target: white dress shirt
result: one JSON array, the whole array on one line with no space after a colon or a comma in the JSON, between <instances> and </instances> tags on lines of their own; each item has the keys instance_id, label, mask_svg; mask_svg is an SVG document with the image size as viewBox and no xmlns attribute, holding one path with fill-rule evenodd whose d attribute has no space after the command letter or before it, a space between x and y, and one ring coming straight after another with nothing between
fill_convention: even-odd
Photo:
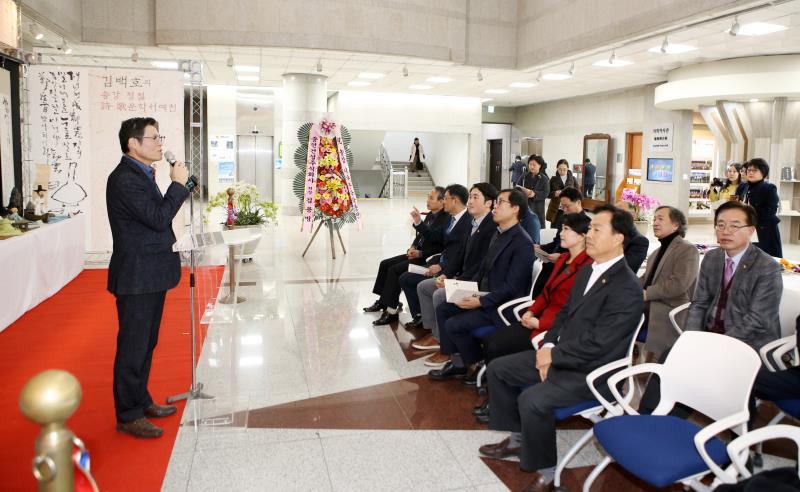
<instances>
[{"instance_id":1,"label":"white dress shirt","mask_svg":"<svg viewBox=\"0 0 800 492\"><path fill-rule=\"evenodd\" d=\"M617 262L624 259L624 254L619 256L605 262L601 263L592 263L591 267L592 269L592 273L587 283L586 287L584 291L584 295L586 294L601 276Z\"/></svg>"}]
</instances>

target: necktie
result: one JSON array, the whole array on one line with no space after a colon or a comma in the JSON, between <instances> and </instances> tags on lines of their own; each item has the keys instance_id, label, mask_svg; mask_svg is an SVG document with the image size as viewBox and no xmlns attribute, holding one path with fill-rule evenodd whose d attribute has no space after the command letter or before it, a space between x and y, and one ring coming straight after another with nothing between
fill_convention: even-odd
<instances>
[{"instance_id":1,"label":"necktie","mask_svg":"<svg viewBox=\"0 0 800 492\"><path fill-rule=\"evenodd\" d=\"M446 232L449 234L452 230L456 222L456 220L454 216L451 216L448 227Z\"/></svg>"},{"instance_id":2,"label":"necktie","mask_svg":"<svg viewBox=\"0 0 800 492\"><path fill-rule=\"evenodd\" d=\"M734 273L734 261L730 258L726 258L726 264L724 272L724 283L727 287L730 283Z\"/></svg>"}]
</instances>

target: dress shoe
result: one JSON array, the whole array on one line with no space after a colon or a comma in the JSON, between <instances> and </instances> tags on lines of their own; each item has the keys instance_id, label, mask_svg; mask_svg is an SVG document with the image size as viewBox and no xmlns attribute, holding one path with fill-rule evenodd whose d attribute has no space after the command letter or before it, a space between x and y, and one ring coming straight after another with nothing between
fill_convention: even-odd
<instances>
[{"instance_id":1,"label":"dress shoe","mask_svg":"<svg viewBox=\"0 0 800 492\"><path fill-rule=\"evenodd\" d=\"M378 312L384 310L386 306L382 305L379 301L375 301L372 305L364 308L363 309L364 312Z\"/></svg>"},{"instance_id":2,"label":"dress shoe","mask_svg":"<svg viewBox=\"0 0 800 492\"><path fill-rule=\"evenodd\" d=\"M432 334L429 334L424 337L415 341L410 345L414 348L420 350L437 350L441 347L439 341L434 338Z\"/></svg>"},{"instance_id":3,"label":"dress shoe","mask_svg":"<svg viewBox=\"0 0 800 492\"><path fill-rule=\"evenodd\" d=\"M144 416L151 418L158 418L167 417L172 415L176 413L178 407L171 405L163 405L151 404L150 406L144 409Z\"/></svg>"},{"instance_id":4,"label":"dress shoe","mask_svg":"<svg viewBox=\"0 0 800 492\"><path fill-rule=\"evenodd\" d=\"M467 372L467 368L464 367L458 368L453 365L452 362L447 362L443 368L431 370L428 374L429 378L436 380L446 380L453 379L464 376Z\"/></svg>"},{"instance_id":5,"label":"dress shoe","mask_svg":"<svg viewBox=\"0 0 800 492\"><path fill-rule=\"evenodd\" d=\"M149 439L161 437L163 433L163 429L159 428L143 417L131 422L124 423L118 422L116 428L118 432L129 434L137 438Z\"/></svg>"},{"instance_id":6,"label":"dress shoe","mask_svg":"<svg viewBox=\"0 0 800 492\"><path fill-rule=\"evenodd\" d=\"M462 384L469 386L476 386L477 382L477 378L481 365L475 364L468 368L467 372L462 381Z\"/></svg>"},{"instance_id":7,"label":"dress shoe","mask_svg":"<svg viewBox=\"0 0 800 492\"><path fill-rule=\"evenodd\" d=\"M442 352L436 352L436 353L427 358L424 362L425 366L436 368L443 368L446 363L450 361L450 357L441 353Z\"/></svg>"},{"instance_id":8,"label":"dress shoe","mask_svg":"<svg viewBox=\"0 0 800 492\"><path fill-rule=\"evenodd\" d=\"M484 445L479 448L479 452L485 456L498 459L502 459L511 456L519 456L521 451L521 446L510 447L511 442L509 437L507 438L500 442L501 443Z\"/></svg>"},{"instance_id":9,"label":"dress shoe","mask_svg":"<svg viewBox=\"0 0 800 492\"><path fill-rule=\"evenodd\" d=\"M384 311L380 317L372 323L375 326L387 325L391 323L391 322L395 322L399 320L399 314L397 313L391 314L386 311Z\"/></svg>"},{"instance_id":10,"label":"dress shoe","mask_svg":"<svg viewBox=\"0 0 800 492\"><path fill-rule=\"evenodd\" d=\"M488 414L489 406L489 399L482 404L474 407L472 411L473 415L483 415Z\"/></svg>"},{"instance_id":11,"label":"dress shoe","mask_svg":"<svg viewBox=\"0 0 800 492\"><path fill-rule=\"evenodd\" d=\"M533 480L530 484L523 489L523 492L552 492L554 489L554 481L548 481L540 474L536 472L537 478Z\"/></svg>"},{"instance_id":12,"label":"dress shoe","mask_svg":"<svg viewBox=\"0 0 800 492\"><path fill-rule=\"evenodd\" d=\"M423 327L422 318L422 314L418 314L413 316L412 320L404 324L405 328L410 329L421 328Z\"/></svg>"}]
</instances>

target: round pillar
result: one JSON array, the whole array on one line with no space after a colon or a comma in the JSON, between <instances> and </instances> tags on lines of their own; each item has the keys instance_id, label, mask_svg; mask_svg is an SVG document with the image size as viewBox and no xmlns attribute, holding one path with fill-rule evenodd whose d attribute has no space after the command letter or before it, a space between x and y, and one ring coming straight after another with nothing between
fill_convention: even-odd
<instances>
[{"instance_id":1,"label":"round pillar","mask_svg":"<svg viewBox=\"0 0 800 492\"><path fill-rule=\"evenodd\" d=\"M276 201L280 202L281 212L290 215L300 215L299 202L293 193L292 182L298 170L294 164L294 154L299 145L297 134L299 127L306 123L318 121L327 111L327 77L323 75L296 73L288 73L283 75L283 88L281 102L282 123L283 165L281 170L279 184L276 193Z\"/></svg>"}]
</instances>

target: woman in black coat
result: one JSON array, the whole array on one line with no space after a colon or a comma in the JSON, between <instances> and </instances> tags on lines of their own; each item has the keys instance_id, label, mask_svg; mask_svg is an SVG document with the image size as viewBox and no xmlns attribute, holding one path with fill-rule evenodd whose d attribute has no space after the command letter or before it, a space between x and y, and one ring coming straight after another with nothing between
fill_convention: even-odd
<instances>
[{"instance_id":1,"label":"woman in black coat","mask_svg":"<svg viewBox=\"0 0 800 492\"><path fill-rule=\"evenodd\" d=\"M561 216L562 212L559 207L560 203L559 196L562 190L567 187L577 188L575 179L569 169L569 165L566 159L560 159L557 164L556 173L549 181L549 194L550 202L547 208L546 218L550 223L550 228L557 229L557 218Z\"/></svg>"},{"instance_id":2,"label":"woman in black coat","mask_svg":"<svg viewBox=\"0 0 800 492\"><path fill-rule=\"evenodd\" d=\"M515 185L521 186L528 199L528 203L530 210L538 216L541 225L544 226L545 222L545 214L544 203L549 193L549 185L548 178L540 171L547 165L541 156L535 155L531 155L528 160L528 172L523 175Z\"/></svg>"},{"instance_id":3,"label":"woman in black coat","mask_svg":"<svg viewBox=\"0 0 800 492\"><path fill-rule=\"evenodd\" d=\"M774 257L782 258L782 246L778 224L780 220L777 215L779 200L778 192L775 185L764 180L769 174L769 166L765 160L760 158L754 158L747 163L748 187L744 199L745 203L750 204L756 211L758 221L756 227L758 238L757 246L765 252Z\"/></svg>"}]
</instances>

